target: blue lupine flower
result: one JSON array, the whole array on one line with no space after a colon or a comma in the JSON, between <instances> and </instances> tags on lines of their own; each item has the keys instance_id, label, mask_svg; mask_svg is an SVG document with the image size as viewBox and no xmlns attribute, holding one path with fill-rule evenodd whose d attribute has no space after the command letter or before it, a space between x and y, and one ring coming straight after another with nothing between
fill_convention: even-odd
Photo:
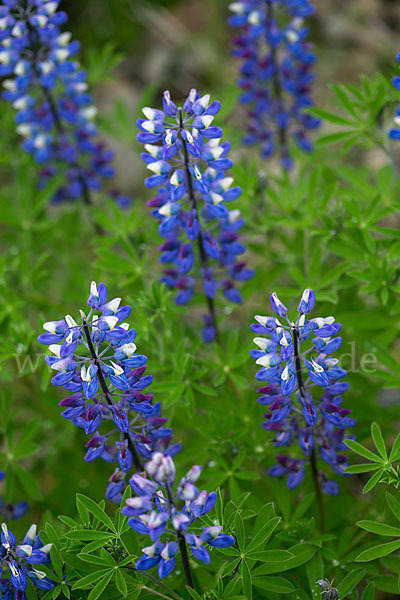
<instances>
[{"instance_id":1,"label":"blue lupine flower","mask_svg":"<svg viewBox=\"0 0 400 600\"><path fill-rule=\"evenodd\" d=\"M294 323L287 318L288 310L274 292L271 297L271 306L276 315L288 324L282 324L278 318L267 316L255 316L257 323L250 326L253 332L264 337L255 337L253 341L259 348L249 352L261 368L256 375L256 379L266 384L257 390L260 394L259 403L270 408L262 427L275 433L274 443L275 447L290 447L296 439L305 457L318 456L337 473L342 475L347 464L347 457L339 453L346 450L344 442L346 429L355 425L355 420L349 416L351 410L342 407L342 395L350 385L342 381L347 372L338 365L339 361L330 355L340 347L342 339L337 335L342 326L332 317L306 319L315 304L315 293L309 288L303 292L298 308L299 316ZM278 463L268 471L271 476L287 476L288 488L298 487L304 476L305 460L288 456L277 456ZM336 481L329 480L321 469L319 475L323 492L332 495L339 493Z\"/></svg>"},{"instance_id":2,"label":"blue lupine flower","mask_svg":"<svg viewBox=\"0 0 400 600\"><path fill-rule=\"evenodd\" d=\"M64 409L61 415L83 430L92 437L86 445L87 451L85 459L88 463L102 457L107 462L118 462L119 468L110 479L106 494L107 498L119 501L125 488L124 477L134 464L136 469L142 470L142 459L151 457L155 450L163 451L167 455L174 456L180 449L180 445L171 445L172 429L165 426L167 419L160 416L160 403L153 403L153 394L144 392L153 379L150 375L146 375L147 357L136 352L136 332L123 322L131 312L131 306L120 306L121 298L109 300L105 284L92 282L87 303L91 309L87 315L81 311L81 321L79 325L69 314L62 320L47 322L43 325L46 332L38 337L39 342L48 345L51 355L46 357L47 364L57 373L52 379L53 385L64 387L71 394L59 403ZM100 435L100 428L104 429Z\"/></svg>"},{"instance_id":3,"label":"blue lupine flower","mask_svg":"<svg viewBox=\"0 0 400 600\"><path fill-rule=\"evenodd\" d=\"M181 109L174 104L168 91L164 93L163 111L150 108L143 108L145 119L138 119L139 134L138 139L145 147L142 158L151 174L144 182L148 188L158 188L157 196L147 203L153 208L152 214L159 222L159 234L167 240L160 247L161 256L160 261L164 264L172 263L173 267L164 270L163 282L169 287L177 291L176 304L186 304L192 299L197 279L201 281L208 308L203 334L204 341L210 341L217 335L214 310L214 298L219 288L228 301L238 303L242 301L241 295L235 286L237 281L244 281L252 277L253 271L247 268L245 262L238 262L238 257L245 252L245 246L239 242L239 231L243 225L239 210L229 210L227 204L238 198L242 189L233 185L233 179L224 173L234 165L229 157L230 143L221 141L223 133L221 128L212 123L220 108L219 101L210 102L210 95L201 96L193 88Z\"/></svg>"},{"instance_id":4,"label":"blue lupine flower","mask_svg":"<svg viewBox=\"0 0 400 600\"><path fill-rule=\"evenodd\" d=\"M14 591L15 598L25 598L25 591L27 587L29 578L37 588L48 591L55 587L54 582L49 579L44 572L36 568L36 565L46 565L50 564L50 551L52 544L43 545L39 537L36 532L36 525L32 525L28 531L21 544L18 545L15 536L8 530L7 526L4 522L1 526L0 561L2 574L3 576L0 581L0 597L11 598ZM9 579L4 577L8 570L9 575Z\"/></svg>"},{"instance_id":5,"label":"blue lupine flower","mask_svg":"<svg viewBox=\"0 0 400 600\"><path fill-rule=\"evenodd\" d=\"M392 139L396 140L400 140L400 103L399 105L394 120L396 127L389 130L389 135ZM396 76L392 79L393 86L396 90L400 90L400 76ZM400 62L400 52L396 57L399 64Z\"/></svg>"},{"instance_id":6,"label":"blue lupine flower","mask_svg":"<svg viewBox=\"0 0 400 600\"><path fill-rule=\"evenodd\" d=\"M75 58L79 50L79 42L71 40L71 34L60 30L67 20L66 12L58 11L59 0L7 0L0 8L0 76L7 77L3 82L4 89L3 98L11 103L17 112L16 116L17 132L24 138L23 147L41 167L41 186L53 175L62 172L65 176L65 182L55 194L54 200L58 202L82 197L87 203L91 203L91 192L103 189L103 180L113 177L114 171L111 165L113 154L97 137L98 133L94 121L96 114L86 80L86 75ZM126 198L113 189L111 196L121 205L126 205Z\"/></svg>"},{"instance_id":7,"label":"blue lupine flower","mask_svg":"<svg viewBox=\"0 0 400 600\"><path fill-rule=\"evenodd\" d=\"M311 50L311 44L307 41L308 31L302 20L312 14L313 7L308 0L239 0L229 5L233 15L228 19L232 26L241 28L241 32L234 40L234 56L241 61L238 85L242 91L240 102L248 107L246 128L247 133L243 140L245 144L258 144L263 157L270 157L278 153L283 169L291 169L292 159L290 153L290 141L293 140L304 152L311 152L313 147L306 132L319 126L320 121L314 117L305 113L304 108L311 106L310 87L315 77L310 73L315 57Z\"/></svg>"},{"instance_id":8,"label":"blue lupine flower","mask_svg":"<svg viewBox=\"0 0 400 600\"><path fill-rule=\"evenodd\" d=\"M13 504L9 502L5 502L1 496L0 498L0 514L2 515L3 519L7 521L13 519L18 519L22 517L26 512L28 507L28 502L24 501ZM5 477L5 472L0 471L0 481L3 481Z\"/></svg>"},{"instance_id":9,"label":"blue lupine flower","mask_svg":"<svg viewBox=\"0 0 400 600\"><path fill-rule=\"evenodd\" d=\"M203 527L200 536L189 530L197 519L205 515L213 509L217 497L215 492L208 494L204 489L201 493L194 484L201 475L201 467L195 466L183 477L174 494L175 466L171 457L156 451L145 465L145 471L151 479L135 473L130 480L131 488L137 495L126 500L126 505L121 512L128 517L129 526L139 533L150 537L153 544L142 549L143 556L136 563L137 570L148 570L158 565L158 576L163 579L174 570L176 563L175 556L178 549L178 543L186 542L190 548L194 557L208 565L211 556L206 546L221 548L233 545L235 541L232 536L222 533L222 526ZM177 507L179 503L183 504L182 508ZM163 539L168 535L168 540Z\"/></svg>"}]
</instances>

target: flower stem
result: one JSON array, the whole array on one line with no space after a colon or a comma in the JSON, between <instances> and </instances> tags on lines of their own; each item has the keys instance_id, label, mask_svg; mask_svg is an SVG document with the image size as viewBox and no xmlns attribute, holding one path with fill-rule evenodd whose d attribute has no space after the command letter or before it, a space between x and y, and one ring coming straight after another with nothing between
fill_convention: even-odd
<instances>
[{"instance_id":1,"label":"flower stem","mask_svg":"<svg viewBox=\"0 0 400 600\"><path fill-rule=\"evenodd\" d=\"M194 585L190 567L189 559L187 549L186 541L182 533L178 531L178 542L184 570L186 581L188 586L194 589Z\"/></svg>"},{"instance_id":2,"label":"flower stem","mask_svg":"<svg viewBox=\"0 0 400 600\"><path fill-rule=\"evenodd\" d=\"M111 392L108 387L101 368L101 364L94 348L88 325L85 319L83 319L83 329L92 361L98 368L97 375L99 383L107 402L111 406L114 404ZM132 455L134 465L139 470L143 470L143 464L137 452L134 444L129 433L125 431L123 434Z\"/></svg>"},{"instance_id":3,"label":"flower stem","mask_svg":"<svg viewBox=\"0 0 400 600\"><path fill-rule=\"evenodd\" d=\"M312 474L313 483L318 507L319 517L319 521L320 533L324 533L324 508L323 499L318 472L317 463L317 459L314 447L310 456L310 462Z\"/></svg>"},{"instance_id":4,"label":"flower stem","mask_svg":"<svg viewBox=\"0 0 400 600\"><path fill-rule=\"evenodd\" d=\"M180 553L187 585L193 589L194 589L194 584L191 571L187 549L186 541L184 535L179 531L177 532L178 544ZM165 487L170 507L175 506L173 497L170 485L166 483Z\"/></svg>"},{"instance_id":5,"label":"flower stem","mask_svg":"<svg viewBox=\"0 0 400 600\"><path fill-rule=\"evenodd\" d=\"M277 47L273 46L267 39L267 43L270 49L270 53L273 71L272 81L274 94L278 105L279 109L283 106L283 102L282 87L279 75L279 66L277 54ZM287 134L286 129L282 123L277 128L278 137L282 158L284 158L284 153L287 146ZM267 22L273 21L274 15L271 0L266 0L266 12Z\"/></svg>"},{"instance_id":6,"label":"flower stem","mask_svg":"<svg viewBox=\"0 0 400 600\"><path fill-rule=\"evenodd\" d=\"M37 47L39 42L37 33L27 19L26 23L29 33L30 49L33 55L32 66L38 85L43 95L49 106L55 125L57 131L60 137L67 137L65 129L55 101L49 89L43 85L40 79L40 74L36 63L37 57ZM69 164L78 171L78 180L81 186L81 193L83 201L87 206L91 206L93 204L89 188L85 179L82 173L82 170L76 161L74 160ZM96 224L95 225L96 232L100 234L104 231Z\"/></svg>"},{"instance_id":7,"label":"flower stem","mask_svg":"<svg viewBox=\"0 0 400 600\"><path fill-rule=\"evenodd\" d=\"M199 233L197 238L197 242L201 264L203 269L209 269L207 254L204 247L203 233L201 227L200 220L200 216L198 211L196 198L191 174L189 169L190 163L186 141L180 136L181 143L182 143L184 158L184 166L189 198L191 205L191 209L196 211L196 217L199 223ZM206 300L208 309L215 331L215 339L220 344L220 338L217 323L215 307L213 299L206 295ZM183 119L182 110L179 108L180 130L183 130Z\"/></svg>"},{"instance_id":8,"label":"flower stem","mask_svg":"<svg viewBox=\"0 0 400 600\"><path fill-rule=\"evenodd\" d=\"M317 459L314 447L310 456L310 463L315 494L318 507L320 532L323 533L324 527L324 509L322 493L320 479L317 466ZM292 330L296 375L299 391L302 398L306 398L306 391L303 379L302 370L299 352L299 333L296 326L292 325Z\"/></svg>"}]
</instances>

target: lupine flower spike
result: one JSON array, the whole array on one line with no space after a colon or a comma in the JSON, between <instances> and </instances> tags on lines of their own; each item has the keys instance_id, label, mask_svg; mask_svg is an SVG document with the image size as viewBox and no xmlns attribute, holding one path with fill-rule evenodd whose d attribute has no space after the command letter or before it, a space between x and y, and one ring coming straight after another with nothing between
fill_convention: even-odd
<instances>
[{"instance_id":1,"label":"lupine flower spike","mask_svg":"<svg viewBox=\"0 0 400 600\"><path fill-rule=\"evenodd\" d=\"M79 43L71 40L71 34L60 30L67 20L66 12L58 11L59 0L7 0L0 7L0 76L7 77L3 82L4 89L3 98L11 103L17 112L16 118L17 132L24 138L23 147L41 167L41 185L58 172L65 173L66 182L60 188L54 197L55 201L69 200L82 197L86 203L91 204L91 192L102 189L104 180L115 175L111 163L113 155L97 137L97 131L94 121L96 109L92 104L92 97L88 90L86 75L74 57L79 52ZM126 198L117 192L112 192L112 196L121 204L126 204Z\"/></svg>"},{"instance_id":2,"label":"lupine flower spike","mask_svg":"<svg viewBox=\"0 0 400 600\"><path fill-rule=\"evenodd\" d=\"M396 140L400 140L400 102L395 116L394 121L396 127L389 130L389 135L392 139ZM396 75L392 81L395 89L400 91L400 76ZM397 56L397 62L400 63L400 52Z\"/></svg>"},{"instance_id":3,"label":"lupine flower spike","mask_svg":"<svg viewBox=\"0 0 400 600\"><path fill-rule=\"evenodd\" d=\"M256 315L256 324L251 325L252 331L262 337L255 337L254 342L258 349L251 351L251 355L261 367L256 376L257 380L263 382L258 400L261 405L269 407L262 427L275 434L273 445L279 448L292 446L295 441L299 444L303 456L310 458L313 475L326 494L337 495L339 490L337 482L328 478L322 468L316 468L318 458L331 467L336 474L342 475L347 463L347 457L342 454L347 448L343 440L351 436L345 434L346 428L355 426L355 420L349 416L352 410L342 407L342 395L350 385L342 380L346 375L346 371L338 365L338 359L331 356L341 345L342 339L337 335L341 328L333 316L308 319L307 315L315 305L315 293L307 288L303 293L297 310L299 314L295 322L289 321L286 308L274 292L271 297L271 306L277 317ZM277 457L277 464L269 470L269 475L277 477L287 476L287 487L294 488L301 484L305 471L305 459L281 455Z\"/></svg>"},{"instance_id":4,"label":"lupine flower spike","mask_svg":"<svg viewBox=\"0 0 400 600\"><path fill-rule=\"evenodd\" d=\"M173 430L165 426L167 419L160 417L160 403L153 403L153 394L144 392L152 380L152 375L146 375L147 357L136 352L136 331L123 321L132 313L130 305L120 306L121 298L108 299L106 285L92 282L87 303L91 310L86 314L80 310L80 324L69 314L63 319L44 323L45 333L39 336L39 342L49 346L51 355L46 357L46 362L57 374L51 379L54 386L63 386L71 394L59 403L64 409L62 416L81 428L91 437L86 445L87 449L85 460L89 462L101 458L107 462L117 461L119 466L111 478L105 497L119 503L125 488L125 475L133 467L140 472L143 468L143 459L149 459L156 449L170 456L176 454L180 450L180 445L170 445Z\"/></svg>"},{"instance_id":5,"label":"lupine flower spike","mask_svg":"<svg viewBox=\"0 0 400 600\"><path fill-rule=\"evenodd\" d=\"M241 191L225 173L234 164L228 156L230 143L221 141L223 133L221 128L212 123L220 108L219 101L210 102L210 95L201 96L193 88L181 109L172 100L168 91L164 93L163 111L150 108L143 108L145 118L138 120L139 133L138 140L144 144L145 150L141 157L152 174L144 181L148 188L158 188L157 196L147 203L153 208L152 214L159 222L159 234L167 240L159 247L161 263L173 265L164 271L163 283L177 291L176 304L189 303L194 293L196 281L201 280L208 311L204 316L203 338L207 343L216 337L216 322L214 301L218 288L230 302L240 303L242 299L236 283L250 278L254 274L238 257L245 252L245 247L239 239L239 232L243 225L243 221L238 210L229 210L227 205L240 195Z\"/></svg>"},{"instance_id":6,"label":"lupine flower spike","mask_svg":"<svg viewBox=\"0 0 400 600\"><path fill-rule=\"evenodd\" d=\"M174 492L175 466L171 457L156 451L145 465L145 476L134 474L129 481L135 496L126 500L126 505L122 510L123 514L129 517L128 522L132 529L150 537L150 545L143 548L143 555L136 563L137 570L146 570L157 566L159 578L164 578L172 572L176 565L175 554L180 550L188 586L194 587L191 578L187 549L188 545L194 558L206 564L211 560L209 549L229 547L236 542L232 536L222 533L222 527L218 525L203 527L200 534L198 523L193 531L194 523L213 509L217 497L215 491L209 494L204 490L200 492L195 485L201 473L201 467L195 465L182 479Z\"/></svg>"},{"instance_id":7,"label":"lupine flower spike","mask_svg":"<svg viewBox=\"0 0 400 600\"><path fill-rule=\"evenodd\" d=\"M51 544L43 545L39 537L36 532L36 525L32 525L28 531L21 544L17 544L16 538L8 529L7 525L4 522L1 526L1 535L0 556L2 575L0 582L0 597L9 600L13 597L17 599L26 599L25 592L27 588L29 578L37 589L47 591L53 589L55 585L37 565L46 565L50 564L50 554ZM9 578L4 577L9 572Z\"/></svg>"},{"instance_id":8,"label":"lupine flower spike","mask_svg":"<svg viewBox=\"0 0 400 600\"><path fill-rule=\"evenodd\" d=\"M241 28L241 32L234 40L234 54L241 62L238 85L242 91L240 102L248 107L247 114L247 133L244 139L244 144L257 144L260 148L262 156L267 158L277 154L284 169L290 169L292 165L290 143L291 139L305 152L312 151L312 145L307 132L319 126L320 120L304 112L304 108L313 104L310 94L310 87L314 79L311 70L315 57L307 40L308 30L302 21L315 10L308 0L241 0L230 4L230 8L233 14L228 21L232 26Z\"/></svg>"}]
</instances>

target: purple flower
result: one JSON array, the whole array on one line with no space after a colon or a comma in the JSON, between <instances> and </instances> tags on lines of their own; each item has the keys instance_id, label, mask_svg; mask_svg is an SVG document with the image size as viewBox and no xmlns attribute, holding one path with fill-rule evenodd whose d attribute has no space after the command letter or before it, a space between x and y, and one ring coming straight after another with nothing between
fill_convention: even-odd
<instances>
[{"instance_id":1,"label":"purple flower","mask_svg":"<svg viewBox=\"0 0 400 600\"><path fill-rule=\"evenodd\" d=\"M54 195L53 202L81 198L90 205L92 193L102 189L104 180L112 178L115 172L111 164L114 155L98 138L98 133L94 120L97 112L92 103L92 96L88 90L85 72L81 70L76 58L81 44L71 40L70 32L62 32L61 28L67 21L67 14L58 10L59 1L47 0L14 0L3 3L0 9L2 28L0 43L0 76L7 77L3 82L3 98L11 103L16 111L17 131L23 139L22 148L31 155L41 167L41 187L54 176L62 173L65 180ZM127 200L113 190L110 194L122 206Z\"/></svg>"},{"instance_id":2,"label":"purple flower","mask_svg":"<svg viewBox=\"0 0 400 600\"><path fill-rule=\"evenodd\" d=\"M231 26L240 28L239 34L235 37L233 54L240 62L239 77L237 83L241 90L240 103L247 107L245 144L259 146L261 154L266 159L278 153L282 168L290 169L293 163L290 151L291 140L306 153L312 151L313 147L307 135L308 130L315 129L321 123L318 119L304 112L305 108L313 105L310 95L311 87L314 77L311 72L315 57L311 50L312 46L307 40L308 28L303 25L303 19L311 15L314 10L309 0L241 0L230 4L233 15L228 19Z\"/></svg>"},{"instance_id":3,"label":"purple flower","mask_svg":"<svg viewBox=\"0 0 400 600\"><path fill-rule=\"evenodd\" d=\"M157 451L145 465L146 476L134 474L131 479L131 487L137 495L126 500L126 505L121 511L129 518L128 522L130 527L139 533L149 536L154 544L143 549L143 555L136 564L137 569L142 570L150 569L158 565L159 578L165 577L174 570L176 563L175 557L179 544L186 542L195 558L207 564L210 562L210 555L205 545L221 548L233 545L235 541L233 537L222 532L222 526L205 527L199 537L191 530L198 518L205 515L214 507L217 497L215 491L209 494L204 490L200 492L194 484L201 475L201 467L195 466L181 479L178 487L174 493L175 475L175 466L171 458Z\"/></svg>"},{"instance_id":4,"label":"purple flower","mask_svg":"<svg viewBox=\"0 0 400 600\"><path fill-rule=\"evenodd\" d=\"M4 522L1 526L1 533L0 556L1 568L4 575L6 568L9 572L10 576L9 584L2 578L0 585L0 594L5 593L5 598L12 598L6 595L8 591L14 591L16 598L20 598L25 597L25 591L28 586L28 577L37 588L50 590L54 588L55 584L42 572L30 566L40 564L46 565L50 564L50 551L52 544L43 545L39 537L36 532L36 525L32 525L25 536L21 544L17 544L16 538L8 529L7 525Z\"/></svg>"},{"instance_id":5,"label":"purple flower","mask_svg":"<svg viewBox=\"0 0 400 600\"><path fill-rule=\"evenodd\" d=\"M139 129L138 140L144 144L145 151L141 156L151 174L144 183L149 189L158 188L157 195L147 203L153 209L152 214L159 222L159 234L167 240L159 248L162 264L173 264L172 268L165 269L162 281L169 287L177 291L176 301L178 305L189 303L194 294L197 279L201 280L208 310L203 335L204 341L209 342L216 337L214 299L219 289L230 302L241 303L241 293L236 288L236 282L248 280L254 274L238 257L247 250L239 240L239 231L243 225L239 210L229 210L227 204L236 199L241 193L240 187L232 186L234 180L224 172L234 165L228 157L230 144L221 140L223 133L220 127L214 125L214 119L220 108L219 101L210 102L210 95L201 96L193 88L182 108L178 108L171 99L169 92L164 93L163 105L164 111L148 108L143 108L144 118L137 121ZM223 272L222 276L217 275L217 270Z\"/></svg>"},{"instance_id":6,"label":"purple flower","mask_svg":"<svg viewBox=\"0 0 400 600\"><path fill-rule=\"evenodd\" d=\"M45 360L57 374L51 379L54 385L64 387L71 394L59 403L63 408L62 417L70 420L92 437L86 445L87 451L84 459L88 462L101 458L107 462L118 462L122 473L128 473L133 465L138 471L143 471L143 460L155 456L154 452L165 452L167 462L180 449L179 445L170 445L172 429L164 426L168 420L160 417L160 403L153 403L153 395L144 391L152 382L152 375L146 375L146 356L138 354L135 341L136 333L124 320L130 315L131 306L121 306L121 298L108 299L107 286L92 281L87 305L91 308L86 315L82 310L80 324L69 314L62 320L45 322L44 326L46 333L38 337L39 342L48 345L52 355ZM107 498L119 501L126 484L123 478L111 481L106 493ZM115 428L103 427L111 421L115 422Z\"/></svg>"},{"instance_id":7,"label":"purple flower","mask_svg":"<svg viewBox=\"0 0 400 600\"><path fill-rule=\"evenodd\" d=\"M255 316L257 323L251 326L252 331L259 335L253 340L257 348L250 351L252 357L261 368L256 374L256 379L267 384L257 390L261 394L258 399L259 403L269 408L262 427L275 433L274 443L276 447L291 446L296 439L304 455L319 457L338 474L342 474L347 463L347 457L339 453L347 448L342 443L346 428L353 426L356 421L350 417L351 410L342 408L342 395L348 388L348 383L341 381L347 372L338 365L338 360L330 355L341 346L341 337L336 337L342 326L332 317L305 319L315 305L315 295L312 289L305 289L297 309L299 314L296 320L290 321L287 316L288 310L274 292L271 297L271 306L279 318L270 316ZM277 464L268 471L271 476L287 476L287 486L293 488L300 484L304 476L304 460L291 457L279 456ZM322 484L323 491L332 495L337 488L336 482L329 482L321 469L318 474ZM322 393L318 393L318 388L322 388Z\"/></svg>"}]
</instances>

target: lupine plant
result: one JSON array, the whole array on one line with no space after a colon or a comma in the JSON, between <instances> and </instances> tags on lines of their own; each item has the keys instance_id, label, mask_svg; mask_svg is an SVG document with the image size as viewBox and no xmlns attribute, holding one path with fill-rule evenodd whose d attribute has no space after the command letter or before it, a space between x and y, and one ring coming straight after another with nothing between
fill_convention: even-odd
<instances>
[{"instance_id":1,"label":"lupine plant","mask_svg":"<svg viewBox=\"0 0 400 600\"><path fill-rule=\"evenodd\" d=\"M384 600L399 597L400 509L399 493L400 279L398 114L391 125L399 99L395 2L376 9L358 0L341 4L340 13L329 13L335 2L312 3L307 0L221 0L127 3L94 1L0 0L0 71L3 86L0 146L0 492L1 554L0 597L6 600L118 600L282 600ZM266 289L275 290L265 317L257 315L249 338L251 315L261 312ZM101 138L117 148L118 173L111 166L112 155ZM111 186L125 189L136 198L132 204ZM334 83L345 72L346 84ZM97 120L94 103L103 109Z\"/></svg>"},{"instance_id":2,"label":"lupine plant","mask_svg":"<svg viewBox=\"0 0 400 600\"><path fill-rule=\"evenodd\" d=\"M320 510L321 523L323 519L321 490L330 495L337 495L339 491L338 483L329 479L318 466L319 457L338 474L343 476L348 458L339 452L347 450L344 442L346 428L354 426L356 421L348 415L353 411L342 407L342 394L348 390L349 383L341 381L346 375L346 371L338 365L338 360L331 356L341 346L342 338L337 335L342 326L332 316L307 319L315 304L315 292L311 289L305 289L297 308L298 318L292 321L287 317L288 310L275 293L270 297L271 306L277 317L256 315L256 323L251 326L253 332L268 337L257 337L253 340L259 349L251 351L251 355L262 368L256 373L256 380L268 383L260 388L258 402L269 408L263 427L275 435L273 443L278 448L290 447L296 440L304 454L309 459ZM277 456L277 464L269 469L269 475L276 477L287 476L287 487L294 488L300 484L305 475L305 459L286 455ZM322 388L322 393L318 392L318 388ZM282 324L279 318L287 323Z\"/></svg>"},{"instance_id":3,"label":"lupine plant","mask_svg":"<svg viewBox=\"0 0 400 600\"><path fill-rule=\"evenodd\" d=\"M216 101L211 102L208 94L201 97L196 90L192 89L183 106L178 108L172 100L169 91L164 92L163 111L146 107L142 110L146 119L138 119L138 141L145 144L146 152L141 155L147 167L153 174L146 179L145 183L148 188L158 187L158 195L147 203L154 208L152 215L159 220L159 233L167 240L159 248L162 263L172 263L172 268L164 270L163 282L177 292L175 300L178 305L189 303L194 293L196 281L201 281L207 306L202 333L204 341L211 342L218 334L214 299L219 288L227 300L240 304L243 298L234 283L250 279L254 273L239 256L247 250L239 238L239 232L244 222L238 209L229 210L229 204L240 196L241 190L225 172L234 165L229 157L230 143L221 141L223 133L221 128L213 124L215 116L220 111L220 103Z\"/></svg>"},{"instance_id":4,"label":"lupine plant","mask_svg":"<svg viewBox=\"0 0 400 600\"><path fill-rule=\"evenodd\" d=\"M246 106L246 134L243 140L245 144L257 145L263 157L267 158L278 155L282 168L289 170L293 164L290 146L293 140L304 152L311 152L313 147L307 132L320 126L320 119L307 113L304 109L312 105L311 87L314 77L311 71L315 58L310 43L307 39L308 29L303 20L310 16L314 9L309 0L242 0L230 4L229 8L233 14L229 20L230 25L240 28L240 33L234 39L233 55L241 61L239 72L238 85L241 91L240 102Z\"/></svg>"},{"instance_id":5,"label":"lupine plant","mask_svg":"<svg viewBox=\"0 0 400 600\"><path fill-rule=\"evenodd\" d=\"M119 467L111 476L106 495L108 499L120 503L125 486L125 476L133 467L137 470L143 470L143 457L150 458L155 451L164 451L168 457L180 450L179 444L171 445L172 429L164 426L168 419L160 417L160 403L153 403L153 394L142 393L152 382L152 375L145 375L147 357L136 352L136 331L123 321L132 313L130 305L120 306L121 298L108 299L107 287L102 283L98 285L93 281L90 287L90 293L87 303L89 310L86 314L80 310L80 325L69 315L59 321L49 321L44 324L45 333L38 337L39 342L48 345L51 353L45 360L57 374L51 379L54 386L63 386L71 394L59 403L64 409L61 415L92 437L86 444L85 461L90 462L100 458L107 462L118 462ZM100 434L98 429L105 426L106 430Z\"/></svg>"},{"instance_id":6,"label":"lupine plant","mask_svg":"<svg viewBox=\"0 0 400 600\"><path fill-rule=\"evenodd\" d=\"M82 198L86 204L92 204L92 192L102 189L104 179L113 177L114 171L111 165L113 154L97 137L98 133L94 121L96 109L92 104L92 97L88 90L86 74L75 59L80 47L79 42L71 40L71 33L60 30L67 20L66 12L58 10L59 0L13 0L2 4L0 12L0 76L7 77L3 82L3 98L11 103L17 113L15 118L17 133L23 137L23 149L31 154L40 167L40 186L61 170L64 174L64 181L53 198L57 202ZM121 205L126 204L126 198L120 194L113 194Z\"/></svg>"}]
</instances>

